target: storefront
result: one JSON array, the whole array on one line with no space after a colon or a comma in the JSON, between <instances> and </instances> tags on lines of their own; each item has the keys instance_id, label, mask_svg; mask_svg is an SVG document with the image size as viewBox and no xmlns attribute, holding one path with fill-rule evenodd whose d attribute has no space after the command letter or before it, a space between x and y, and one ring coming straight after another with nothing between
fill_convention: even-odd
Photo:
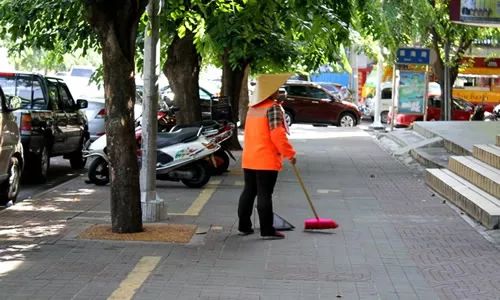
<instances>
[{"instance_id":1,"label":"storefront","mask_svg":"<svg viewBox=\"0 0 500 300\"><path fill-rule=\"evenodd\" d=\"M476 104L481 103L490 108L500 103L500 58L493 58L489 59L482 57L471 58L469 57L464 59L464 64L459 70L459 74L453 86L453 96L465 99Z\"/></svg>"}]
</instances>

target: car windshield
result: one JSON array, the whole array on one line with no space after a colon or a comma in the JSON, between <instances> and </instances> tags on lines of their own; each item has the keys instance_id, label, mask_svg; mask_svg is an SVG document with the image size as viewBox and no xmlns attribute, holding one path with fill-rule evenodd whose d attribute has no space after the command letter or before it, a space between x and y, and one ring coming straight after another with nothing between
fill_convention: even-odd
<instances>
[{"instance_id":1,"label":"car windshield","mask_svg":"<svg viewBox=\"0 0 500 300\"><path fill-rule=\"evenodd\" d=\"M44 99L40 84L37 79L33 79L31 75L23 75L17 76L16 74L8 75L0 75L0 84L3 88L5 96L8 97L17 96L21 98L22 102L21 108L27 109L34 108L43 108L45 103L45 99Z\"/></svg>"},{"instance_id":2,"label":"car windshield","mask_svg":"<svg viewBox=\"0 0 500 300\"><path fill-rule=\"evenodd\" d=\"M474 107L473 106L472 104L468 102L463 99L459 98L453 98L453 102L455 109L457 109L465 111L472 111Z\"/></svg>"},{"instance_id":3,"label":"car windshield","mask_svg":"<svg viewBox=\"0 0 500 300\"><path fill-rule=\"evenodd\" d=\"M320 83L318 84L322 86L322 87L335 94L340 92L340 88L337 86L332 84Z\"/></svg>"},{"instance_id":4,"label":"car windshield","mask_svg":"<svg viewBox=\"0 0 500 300\"><path fill-rule=\"evenodd\" d=\"M74 68L76 69L72 69L70 76L85 77L90 78L94 72L92 69L82 69Z\"/></svg>"}]
</instances>

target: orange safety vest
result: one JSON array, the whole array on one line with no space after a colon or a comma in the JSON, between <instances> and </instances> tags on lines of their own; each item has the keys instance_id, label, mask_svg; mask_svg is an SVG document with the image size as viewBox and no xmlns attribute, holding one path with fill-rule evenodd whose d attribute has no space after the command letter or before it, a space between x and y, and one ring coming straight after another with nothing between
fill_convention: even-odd
<instances>
[{"instance_id":1,"label":"orange safety vest","mask_svg":"<svg viewBox=\"0 0 500 300\"><path fill-rule=\"evenodd\" d=\"M267 112L275 103L272 99L269 99L249 108L246 119L244 135L244 144L242 156L242 168L256 170L281 170L283 157L290 159L295 156L295 151L288 140L284 124L272 130L270 130Z\"/></svg>"}]
</instances>

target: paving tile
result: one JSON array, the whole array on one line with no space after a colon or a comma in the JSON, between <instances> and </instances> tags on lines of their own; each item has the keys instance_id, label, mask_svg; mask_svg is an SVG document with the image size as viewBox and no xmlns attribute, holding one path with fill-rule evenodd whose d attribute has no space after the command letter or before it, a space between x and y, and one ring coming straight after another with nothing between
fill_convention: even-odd
<instances>
[{"instance_id":1,"label":"paving tile","mask_svg":"<svg viewBox=\"0 0 500 300\"><path fill-rule=\"evenodd\" d=\"M0 241L0 262L10 255L22 257L24 262L19 268L0 277L0 294L25 299L44 297L83 299L105 299L114 291L142 257L148 255L161 256L162 260L137 292L134 299L399 299L495 299L500 293L500 267L499 250L468 224L452 209L426 187L422 172L408 169L375 144L374 139L359 129L299 127L301 131L329 134L344 134L343 138L325 139L292 139L300 153L316 153L300 155L298 166L321 216L332 218L340 222L340 228L311 233L303 231L302 222L312 214L290 167L286 163L279 177L275 192L275 210L298 227L287 233L287 239L279 241L262 241L257 234L246 237L237 236L236 220L237 200L242 187L233 185L241 176L230 172L220 177L222 182L198 217L171 216L169 222L192 223L212 229L195 244L187 245L82 241L74 238L76 230L89 224L82 218L65 219L73 213L17 212L7 219L2 211L0 225L42 221L52 224L64 224L67 228L52 236L22 243ZM176 208L186 208L199 191L188 190L175 183L160 183L157 190ZM73 209L109 210L109 187L92 187L93 192L80 196L80 203ZM79 178L47 194L44 204L55 204L51 199L78 192L83 187ZM23 251L21 246L32 244L33 250ZM93 212L79 214L91 217ZM345 133L354 133L352 138Z\"/></svg>"}]
</instances>

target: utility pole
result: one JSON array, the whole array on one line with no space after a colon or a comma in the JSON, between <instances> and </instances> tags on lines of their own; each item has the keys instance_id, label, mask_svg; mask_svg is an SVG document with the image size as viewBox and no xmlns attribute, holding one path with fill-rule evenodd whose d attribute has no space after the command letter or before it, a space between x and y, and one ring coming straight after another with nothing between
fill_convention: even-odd
<instances>
[{"instance_id":1,"label":"utility pole","mask_svg":"<svg viewBox=\"0 0 500 300\"><path fill-rule=\"evenodd\" d=\"M378 130L385 129L384 125L381 122L381 116L380 118L381 110L381 85L383 78L383 70L384 66L383 61L383 48L381 43L379 41L379 51L377 69L377 77L376 94L375 99L374 122L370 126L371 129Z\"/></svg>"},{"instance_id":2,"label":"utility pole","mask_svg":"<svg viewBox=\"0 0 500 300\"><path fill-rule=\"evenodd\" d=\"M390 111L392 114L390 126L390 131L393 131L394 129L395 120L397 115L398 92L399 80L399 68L397 62L395 62L393 67L392 86L392 99Z\"/></svg>"},{"instance_id":3,"label":"utility pole","mask_svg":"<svg viewBox=\"0 0 500 300\"><path fill-rule=\"evenodd\" d=\"M443 102L444 120L447 121L451 120L451 110L450 79L449 57L450 51L450 42L447 40L445 44L445 50L444 73L444 77L443 79L444 83L443 98Z\"/></svg>"},{"instance_id":4,"label":"utility pole","mask_svg":"<svg viewBox=\"0 0 500 300\"><path fill-rule=\"evenodd\" d=\"M350 47L351 53L350 53L351 58L352 70L351 80L351 84L350 88L351 88L353 96L354 96L354 104L358 105L359 101L358 90L358 56L356 50L356 46L352 45L351 49Z\"/></svg>"},{"instance_id":5,"label":"utility pole","mask_svg":"<svg viewBox=\"0 0 500 300\"><path fill-rule=\"evenodd\" d=\"M144 61L144 80L145 96L143 102L143 111L141 124L142 130L142 165L140 174L141 200L143 216L143 221L150 222L159 221L166 218L167 214L167 207L165 202L159 198L156 192L156 156L157 122L157 116L159 97L159 88L158 79L160 71L159 60L160 45L159 38L159 22L160 0L150 0L146 8L149 21L145 32Z\"/></svg>"}]
</instances>

